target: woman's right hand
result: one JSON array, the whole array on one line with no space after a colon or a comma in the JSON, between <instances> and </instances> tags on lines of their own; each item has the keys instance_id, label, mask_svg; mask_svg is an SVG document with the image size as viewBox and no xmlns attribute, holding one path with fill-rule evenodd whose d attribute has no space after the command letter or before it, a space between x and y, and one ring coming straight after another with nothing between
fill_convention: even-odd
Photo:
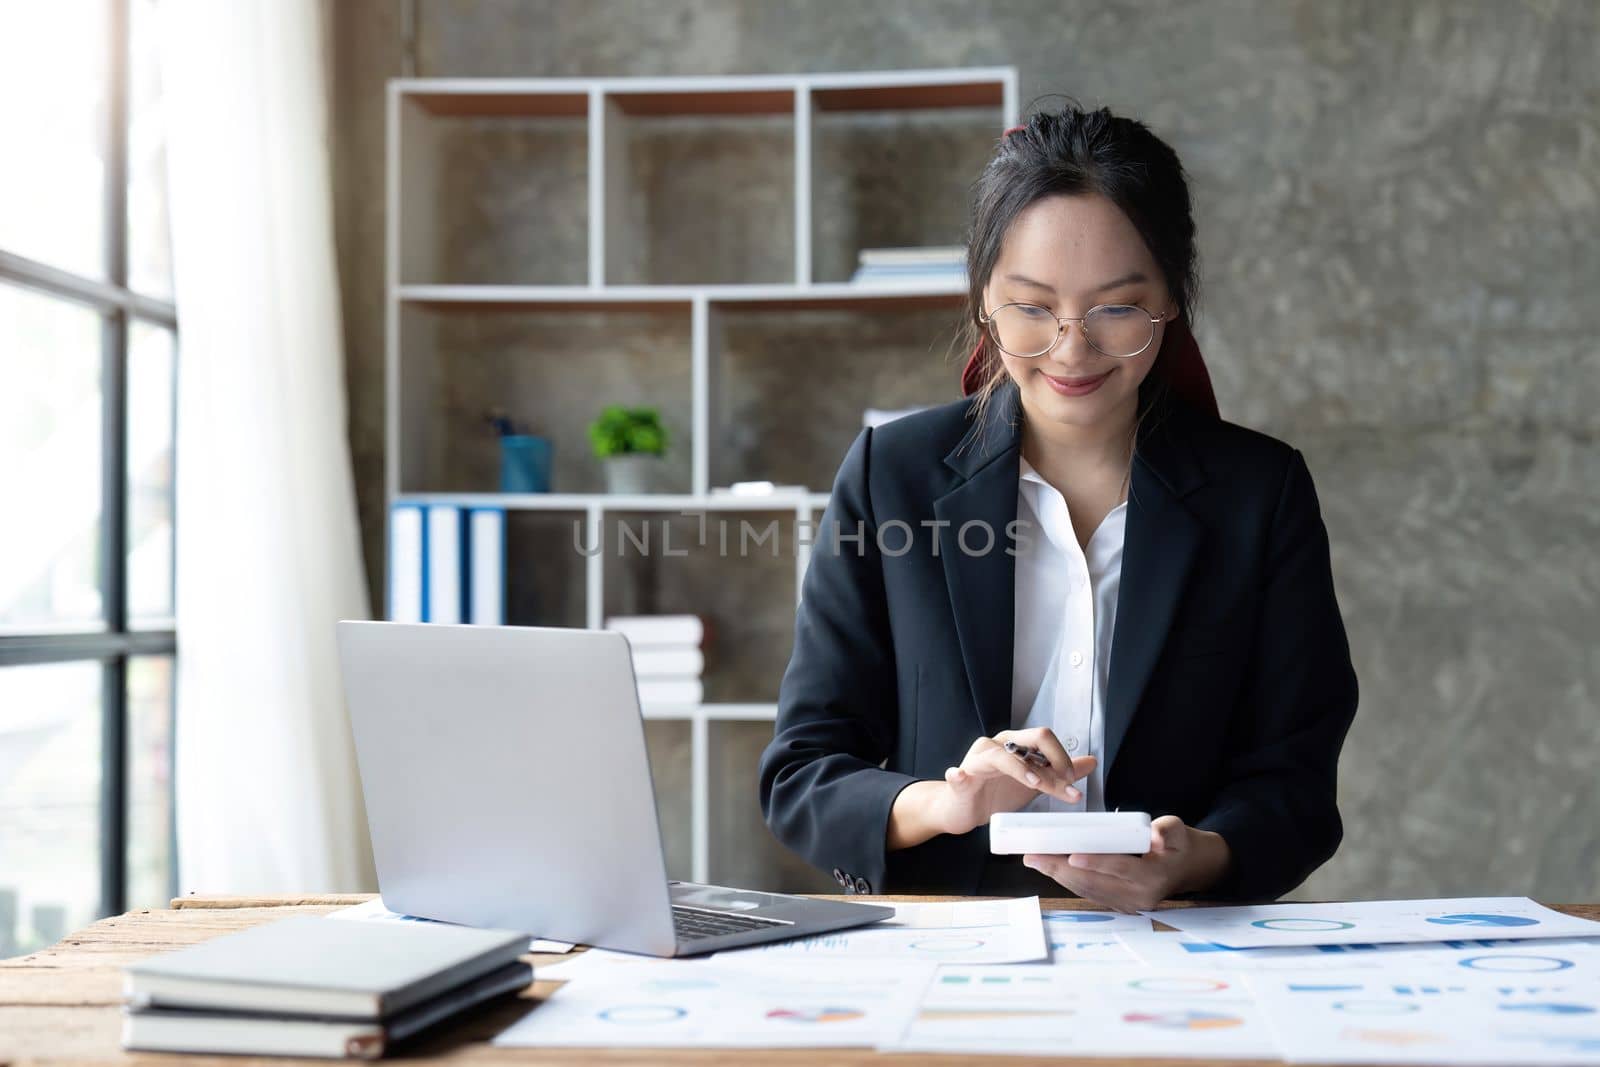
<instances>
[{"instance_id":1,"label":"woman's right hand","mask_svg":"<svg viewBox=\"0 0 1600 1067\"><path fill-rule=\"evenodd\" d=\"M1042 792L1074 804L1081 798L1080 790L1071 784L1091 773L1097 762L1095 756L1070 757L1050 728L1037 728L1003 731L991 737L980 737L972 744L959 766L946 769L943 787L931 793L931 821L946 833L961 834L988 823L993 813L1019 811ZM1046 768L1021 759L1004 748L1006 741L1041 751L1051 764Z\"/></svg>"}]
</instances>

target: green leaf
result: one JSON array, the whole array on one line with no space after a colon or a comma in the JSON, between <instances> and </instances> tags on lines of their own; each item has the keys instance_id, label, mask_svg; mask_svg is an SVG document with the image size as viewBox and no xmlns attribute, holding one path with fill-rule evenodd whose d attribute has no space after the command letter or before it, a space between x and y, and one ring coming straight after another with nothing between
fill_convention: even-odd
<instances>
[{"instance_id":1,"label":"green leaf","mask_svg":"<svg viewBox=\"0 0 1600 1067\"><path fill-rule=\"evenodd\" d=\"M590 442L596 456L600 458L624 454L663 454L667 446L668 436L655 408L647 407L629 408L619 405L607 405L588 429Z\"/></svg>"}]
</instances>

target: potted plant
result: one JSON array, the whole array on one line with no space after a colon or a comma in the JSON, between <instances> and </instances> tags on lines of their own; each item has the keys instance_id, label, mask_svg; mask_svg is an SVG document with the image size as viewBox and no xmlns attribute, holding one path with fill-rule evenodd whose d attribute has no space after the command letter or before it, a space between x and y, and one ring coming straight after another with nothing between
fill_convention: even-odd
<instances>
[{"instance_id":1,"label":"potted plant","mask_svg":"<svg viewBox=\"0 0 1600 1067\"><path fill-rule=\"evenodd\" d=\"M630 408L619 405L608 405L589 427L588 433L595 455L603 461L608 491L615 494L649 493L656 483L667 441L667 435L656 410L649 407Z\"/></svg>"}]
</instances>

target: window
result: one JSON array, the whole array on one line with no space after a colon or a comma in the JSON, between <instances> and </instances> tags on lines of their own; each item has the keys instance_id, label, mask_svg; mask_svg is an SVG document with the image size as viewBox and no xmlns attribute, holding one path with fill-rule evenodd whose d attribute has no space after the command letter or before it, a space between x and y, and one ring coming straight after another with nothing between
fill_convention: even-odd
<instances>
[{"instance_id":1,"label":"window","mask_svg":"<svg viewBox=\"0 0 1600 1067\"><path fill-rule=\"evenodd\" d=\"M0 559L0 957L34 951L99 916L166 902L176 888L172 774L173 688L177 652L174 620L174 437L178 349L166 207L164 112L154 48L155 0L54 0L7 10L0 32L0 143L8 148L0 179Z\"/></svg>"}]
</instances>

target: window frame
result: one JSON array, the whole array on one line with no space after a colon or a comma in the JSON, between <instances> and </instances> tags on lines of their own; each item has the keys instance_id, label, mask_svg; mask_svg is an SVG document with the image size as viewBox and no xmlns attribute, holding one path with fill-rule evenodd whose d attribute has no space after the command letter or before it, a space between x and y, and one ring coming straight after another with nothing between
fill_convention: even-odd
<instances>
[{"instance_id":1,"label":"window frame","mask_svg":"<svg viewBox=\"0 0 1600 1067\"><path fill-rule=\"evenodd\" d=\"M128 666L134 656L177 656L176 625L172 618L152 627L129 628L127 576L128 526L128 385L130 324L142 321L178 333L175 304L128 289L129 84L131 59L131 0L107 0L106 108L101 132L105 164L102 199L105 215L101 250L104 279L87 277L0 249L0 281L83 306L100 314L102 464L99 569L103 631L0 633L0 669L45 663L100 661L102 673L100 823L100 916L126 911L128 861ZM176 825L169 825L170 856L168 891L176 893ZM174 345L173 382L175 389L182 355Z\"/></svg>"}]
</instances>

